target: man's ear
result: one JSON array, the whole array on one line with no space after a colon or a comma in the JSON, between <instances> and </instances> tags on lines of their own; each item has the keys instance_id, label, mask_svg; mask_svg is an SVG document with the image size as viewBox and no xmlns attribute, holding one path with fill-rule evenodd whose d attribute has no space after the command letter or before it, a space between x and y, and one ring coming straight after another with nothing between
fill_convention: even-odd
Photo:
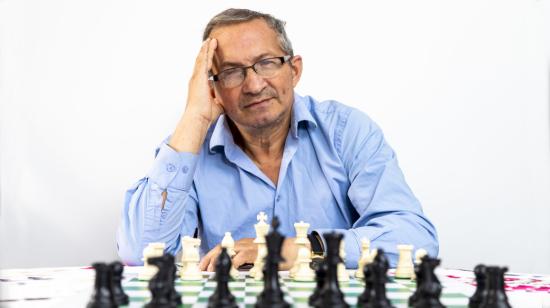
<instances>
[{"instance_id":1,"label":"man's ear","mask_svg":"<svg viewBox=\"0 0 550 308\"><path fill-rule=\"evenodd\" d=\"M301 77L301 76L303 69L303 64L302 57L298 55L297 55L290 59L290 67L292 71L292 82L294 88L298 83Z\"/></svg>"}]
</instances>

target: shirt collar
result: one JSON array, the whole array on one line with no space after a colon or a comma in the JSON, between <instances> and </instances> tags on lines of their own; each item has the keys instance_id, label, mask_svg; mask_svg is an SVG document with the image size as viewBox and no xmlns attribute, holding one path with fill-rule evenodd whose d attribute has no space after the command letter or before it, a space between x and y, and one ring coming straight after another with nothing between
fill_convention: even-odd
<instances>
[{"instance_id":1,"label":"shirt collar","mask_svg":"<svg viewBox=\"0 0 550 308\"><path fill-rule=\"evenodd\" d=\"M294 100L292 110L292 114L290 132L294 138L298 138L298 130L299 126L302 122L311 124L312 127L317 127L317 124L308 107L308 100L305 98L300 96L296 93L294 93ZM233 137L227 122L226 115L222 113L218 118L211 136L209 144L209 148L211 152L218 146L224 147L229 144L234 145Z\"/></svg>"}]
</instances>

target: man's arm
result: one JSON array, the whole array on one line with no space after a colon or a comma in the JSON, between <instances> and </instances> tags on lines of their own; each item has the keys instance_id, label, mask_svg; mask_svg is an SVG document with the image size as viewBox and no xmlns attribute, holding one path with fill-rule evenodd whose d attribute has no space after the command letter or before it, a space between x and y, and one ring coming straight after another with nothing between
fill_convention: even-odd
<instances>
[{"instance_id":1,"label":"man's arm","mask_svg":"<svg viewBox=\"0 0 550 308\"><path fill-rule=\"evenodd\" d=\"M382 131L368 116L354 109L350 114L341 131L341 145L338 150L347 171L351 185L348 191L348 197L359 216L350 230L335 230L344 233L346 253L346 267L356 268L361 251L361 239L365 237L371 240L371 247L382 248L389 256L391 266L395 268L398 258L396 244L414 244L414 249L425 248L431 256L438 256L438 240L435 228L423 213L420 203L414 195L407 184L398 163L394 152L385 140ZM320 234L331 230L314 230Z\"/></svg>"},{"instance_id":2,"label":"man's arm","mask_svg":"<svg viewBox=\"0 0 550 308\"><path fill-rule=\"evenodd\" d=\"M158 150L153 168L147 177L139 181L127 192L122 218L122 223L117 234L117 244L120 257L127 263L136 264L142 264L141 257L143 248L150 242L165 242L167 246L167 251L175 254L180 248L179 238L180 234L192 235L197 225L197 198L192 185L193 177L198 158L198 154L205 139L209 126L223 111L223 107L217 98L208 80L208 73L212 67L212 61L217 44L216 39L207 39L203 43L195 62L194 72L189 82L187 104L184 112L174 132L167 143L163 143Z\"/></svg>"},{"instance_id":3,"label":"man's arm","mask_svg":"<svg viewBox=\"0 0 550 308\"><path fill-rule=\"evenodd\" d=\"M122 213L122 222L117 233L117 244L119 256L125 263L133 265L142 264L142 251L147 244L153 242L165 242L167 251L175 255L180 247L180 234L192 236L198 224L196 194L192 184L194 171L197 163L197 155L190 153L178 153L164 143L158 149L153 167L146 178L140 180L126 192L125 204Z\"/></svg>"}]
</instances>

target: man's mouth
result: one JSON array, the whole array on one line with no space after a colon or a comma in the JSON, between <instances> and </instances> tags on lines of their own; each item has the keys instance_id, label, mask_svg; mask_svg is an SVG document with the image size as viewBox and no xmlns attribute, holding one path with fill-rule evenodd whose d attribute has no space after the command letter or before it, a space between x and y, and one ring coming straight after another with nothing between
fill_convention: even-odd
<instances>
[{"instance_id":1,"label":"man's mouth","mask_svg":"<svg viewBox=\"0 0 550 308\"><path fill-rule=\"evenodd\" d=\"M245 106L245 108L250 108L263 105L264 104L268 102L272 98L265 98L267 99L258 100L250 103Z\"/></svg>"}]
</instances>

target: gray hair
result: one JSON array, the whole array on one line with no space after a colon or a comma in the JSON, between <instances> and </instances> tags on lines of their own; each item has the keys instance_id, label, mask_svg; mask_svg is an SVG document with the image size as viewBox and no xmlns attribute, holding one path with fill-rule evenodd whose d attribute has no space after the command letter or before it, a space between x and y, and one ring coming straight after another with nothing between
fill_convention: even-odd
<instances>
[{"instance_id":1,"label":"gray hair","mask_svg":"<svg viewBox=\"0 0 550 308\"><path fill-rule=\"evenodd\" d=\"M219 13L210 20L205 29L203 35L203 41L207 39L215 28L230 25L247 22L256 19L263 19L277 34L281 49L290 56L294 56L291 42L287 36L285 29L285 22L276 18L271 15L246 9L239 9L231 8Z\"/></svg>"}]
</instances>

